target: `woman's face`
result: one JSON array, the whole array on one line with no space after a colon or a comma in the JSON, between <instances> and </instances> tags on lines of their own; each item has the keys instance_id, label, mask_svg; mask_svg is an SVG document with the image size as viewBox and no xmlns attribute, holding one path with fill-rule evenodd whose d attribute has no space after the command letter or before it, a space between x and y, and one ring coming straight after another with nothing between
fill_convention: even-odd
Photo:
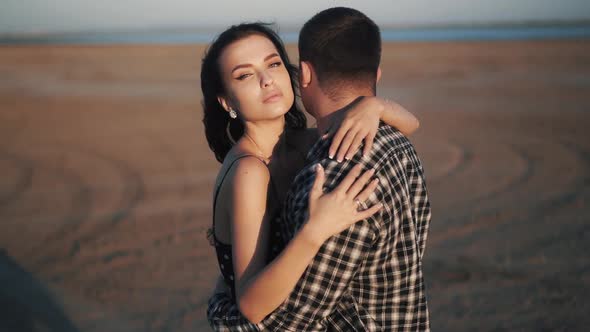
<instances>
[{"instance_id":1,"label":"woman's face","mask_svg":"<svg viewBox=\"0 0 590 332\"><path fill-rule=\"evenodd\" d=\"M230 107L237 111L243 120L253 122L274 119L287 113L294 101L294 96L289 74L274 44L264 36L255 34L236 41L226 47L221 54L219 61L223 83L227 94L219 97L220 101L227 111Z\"/></svg>"}]
</instances>

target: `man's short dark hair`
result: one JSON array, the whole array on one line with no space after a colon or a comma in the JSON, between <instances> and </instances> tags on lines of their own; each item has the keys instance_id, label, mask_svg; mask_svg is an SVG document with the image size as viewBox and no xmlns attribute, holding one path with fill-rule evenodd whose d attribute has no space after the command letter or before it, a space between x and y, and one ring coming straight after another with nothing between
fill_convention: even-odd
<instances>
[{"instance_id":1,"label":"man's short dark hair","mask_svg":"<svg viewBox=\"0 0 590 332\"><path fill-rule=\"evenodd\" d=\"M369 87L375 92L376 77L381 55L381 40L379 28L372 20L358 10L342 7L335 7L320 12L307 21L302 28L299 37L299 53L300 61L310 62L314 68L321 88L327 95L334 96L341 88L355 84L355 86Z\"/></svg>"}]
</instances>

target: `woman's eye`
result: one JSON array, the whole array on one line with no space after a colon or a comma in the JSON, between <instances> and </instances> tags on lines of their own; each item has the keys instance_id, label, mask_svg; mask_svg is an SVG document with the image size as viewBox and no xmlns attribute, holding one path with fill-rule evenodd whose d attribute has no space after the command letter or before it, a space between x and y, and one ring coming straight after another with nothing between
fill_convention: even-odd
<instances>
[{"instance_id":1,"label":"woman's eye","mask_svg":"<svg viewBox=\"0 0 590 332\"><path fill-rule=\"evenodd\" d=\"M250 76L252 74L245 73L247 74L238 75L240 76L236 77L236 79L241 80L243 80Z\"/></svg>"},{"instance_id":2,"label":"woman's eye","mask_svg":"<svg viewBox=\"0 0 590 332\"><path fill-rule=\"evenodd\" d=\"M282 65L282 62L278 61L279 62L275 62L270 65L270 67L278 67Z\"/></svg>"}]
</instances>

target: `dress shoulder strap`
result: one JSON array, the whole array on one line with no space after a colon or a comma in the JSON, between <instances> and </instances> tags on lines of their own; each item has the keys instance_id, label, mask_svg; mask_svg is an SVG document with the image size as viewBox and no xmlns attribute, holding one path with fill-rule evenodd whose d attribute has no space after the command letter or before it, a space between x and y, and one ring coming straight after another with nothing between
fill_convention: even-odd
<instances>
[{"instance_id":1,"label":"dress shoulder strap","mask_svg":"<svg viewBox=\"0 0 590 332\"><path fill-rule=\"evenodd\" d=\"M244 154L237 157L233 160L231 162L228 166L219 183L215 190L213 201L213 223L215 220L215 215L216 203L218 195L220 191L220 189L227 175L237 160L247 157L253 157L259 160L264 163L266 167L267 166L265 162L259 157L254 155L248 154Z\"/></svg>"}]
</instances>

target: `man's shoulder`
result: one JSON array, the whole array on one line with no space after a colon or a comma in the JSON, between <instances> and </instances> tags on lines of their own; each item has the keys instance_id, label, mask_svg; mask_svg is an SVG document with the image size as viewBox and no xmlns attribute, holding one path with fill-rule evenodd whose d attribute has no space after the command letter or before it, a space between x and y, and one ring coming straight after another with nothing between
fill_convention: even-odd
<instances>
[{"instance_id":1,"label":"man's shoulder","mask_svg":"<svg viewBox=\"0 0 590 332\"><path fill-rule=\"evenodd\" d=\"M348 169L352 168L355 164L360 163L364 165L365 169L380 168L381 164L391 157L408 149L413 150L411 143L399 130L386 124L381 122L373 142L373 146L369 154L365 157L362 156L362 148L359 149L353 158L349 161L339 162L328 157L328 149L331 142L328 140L317 143L312 152L313 157L307 161L306 166L300 170L292 184L291 189L298 190L307 190L311 181L315 178L314 165L321 164L325 170L328 177L328 181L333 178L339 178L346 173Z\"/></svg>"},{"instance_id":2,"label":"man's shoulder","mask_svg":"<svg viewBox=\"0 0 590 332\"><path fill-rule=\"evenodd\" d=\"M381 122L374 139L372 147L368 157L371 158L376 158L379 156L385 157L409 150L413 151L413 146L406 136L397 129L382 122Z\"/></svg>"},{"instance_id":3,"label":"man's shoulder","mask_svg":"<svg viewBox=\"0 0 590 332\"><path fill-rule=\"evenodd\" d=\"M375 137L375 141L383 143L389 143L385 146L389 146L402 143L408 141L407 137L400 131L396 128L389 125L381 121Z\"/></svg>"},{"instance_id":4,"label":"man's shoulder","mask_svg":"<svg viewBox=\"0 0 590 332\"><path fill-rule=\"evenodd\" d=\"M350 161L338 162L328 156L328 150L331 144L329 140L319 142L314 148L314 158L308 160L308 166L303 169L299 172L299 176L312 177L316 174L309 168L316 164L321 164L328 173L339 173L345 170L353 167L356 163L367 164L366 167L376 167L375 163L379 163L379 160L398 150L411 143L399 130L386 124L382 121L373 140L373 145L369 154L365 157L361 156L363 151L362 145Z\"/></svg>"}]
</instances>

